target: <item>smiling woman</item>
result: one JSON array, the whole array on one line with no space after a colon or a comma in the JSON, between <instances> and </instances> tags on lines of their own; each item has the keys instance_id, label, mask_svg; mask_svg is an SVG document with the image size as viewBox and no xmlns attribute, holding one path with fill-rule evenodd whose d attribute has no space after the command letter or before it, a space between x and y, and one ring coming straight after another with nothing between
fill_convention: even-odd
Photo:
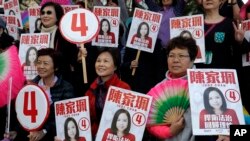
<instances>
[{"instance_id":1,"label":"smiling woman","mask_svg":"<svg viewBox=\"0 0 250 141\"><path fill-rule=\"evenodd\" d=\"M123 109L118 109L120 110L117 110L114 116L112 121L111 128L106 129L103 136L102 141L108 141L106 140L112 141L116 141L116 139L130 141L135 141L135 135L129 133L131 126L131 118L130 114L127 110Z\"/></svg>"},{"instance_id":2,"label":"smiling woman","mask_svg":"<svg viewBox=\"0 0 250 141\"><path fill-rule=\"evenodd\" d=\"M131 40L131 44L135 45L136 46L150 48L151 50L152 46L152 38L150 37L149 36L150 31L148 23L144 22L141 22L138 26L137 33L133 36Z\"/></svg>"},{"instance_id":3,"label":"smiling woman","mask_svg":"<svg viewBox=\"0 0 250 141\"><path fill-rule=\"evenodd\" d=\"M60 57L60 55L54 51L54 49L49 48L45 48L43 49L38 50L37 55L37 65L38 75L34 80L33 78L32 82L40 87L46 92L50 105L50 112L47 120L39 130L33 131L27 133L21 129L18 132L17 136L17 140L28 141L32 140L33 141L53 141L56 134L54 102L66 99L69 99L74 97L73 90L73 88L71 84L65 81L61 77L56 74L60 69L59 64L61 62Z\"/></svg>"},{"instance_id":4,"label":"smiling woman","mask_svg":"<svg viewBox=\"0 0 250 141\"><path fill-rule=\"evenodd\" d=\"M120 61L120 56L119 52L117 48L102 48L96 60L95 67L96 72L98 76L94 82L93 82L88 90L85 94L85 96L89 96L90 106L90 116L92 125L91 127L92 133L92 137L95 137L100 121L105 102L106 96L108 89L111 85L130 90L130 86L126 83L120 80L116 72L119 71Z\"/></svg>"},{"instance_id":5,"label":"smiling woman","mask_svg":"<svg viewBox=\"0 0 250 141\"><path fill-rule=\"evenodd\" d=\"M239 124L239 121L236 112L232 109L227 108L227 104L224 96L222 92L219 88L213 87L208 87L204 92L203 98L205 110L204 108L200 113L200 128L203 129L214 129L218 128L223 129L227 128L228 129L231 124ZM224 117L228 117L228 120L225 120L219 117ZM212 116L215 117L211 119L211 120L206 117ZM219 123L219 126L213 126L217 124L214 123Z\"/></svg>"},{"instance_id":6,"label":"smiling woman","mask_svg":"<svg viewBox=\"0 0 250 141\"><path fill-rule=\"evenodd\" d=\"M79 129L77 123L75 119L71 117L70 117L66 119L64 126L64 130L65 140L63 141L86 141L85 137L80 137Z\"/></svg>"}]
</instances>

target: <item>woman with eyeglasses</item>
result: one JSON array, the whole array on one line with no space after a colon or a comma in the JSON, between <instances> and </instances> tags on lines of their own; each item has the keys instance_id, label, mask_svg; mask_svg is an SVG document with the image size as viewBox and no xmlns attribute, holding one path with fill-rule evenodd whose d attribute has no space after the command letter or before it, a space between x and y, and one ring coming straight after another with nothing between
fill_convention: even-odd
<instances>
[{"instance_id":1,"label":"woman with eyeglasses","mask_svg":"<svg viewBox=\"0 0 250 141\"><path fill-rule=\"evenodd\" d=\"M194 66L194 61L196 57L198 50L198 48L194 39L180 36L179 36L172 38L168 44L166 49L168 68L169 69L166 73L166 78L155 86L160 85L167 83L166 82L166 81L170 81L174 79L182 79L187 81L187 69L195 67ZM159 139L161 139L171 141L193 141L194 137L192 137L191 119L191 115L190 108L188 108L182 117L181 117L174 122L170 125L149 125L147 128L150 133ZM153 90L153 87L148 93L148 95L156 95ZM150 107L153 108L155 107Z\"/></svg>"},{"instance_id":2,"label":"woman with eyeglasses","mask_svg":"<svg viewBox=\"0 0 250 141\"><path fill-rule=\"evenodd\" d=\"M63 8L57 3L52 2L48 2L43 4L40 11L41 25L41 32L44 33L50 33L50 43L49 48L54 48L56 52L60 52L62 55L64 59L63 61L64 63L62 67L62 71L61 76L62 74L63 79L71 83L74 87L76 94L79 94L84 93L79 90L82 89L78 87L77 83L82 83L83 81L76 82L77 74L75 73L82 73L81 70L81 65L77 62L77 58L79 51L76 45L69 42L65 39L63 37L59 29L59 23L61 19L64 14Z\"/></svg>"}]
</instances>

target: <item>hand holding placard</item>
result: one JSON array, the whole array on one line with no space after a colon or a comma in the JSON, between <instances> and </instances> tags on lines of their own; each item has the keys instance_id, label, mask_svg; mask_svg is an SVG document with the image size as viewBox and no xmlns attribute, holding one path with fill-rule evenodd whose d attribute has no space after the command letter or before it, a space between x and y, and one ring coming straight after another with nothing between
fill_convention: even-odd
<instances>
[{"instance_id":1,"label":"hand holding placard","mask_svg":"<svg viewBox=\"0 0 250 141\"><path fill-rule=\"evenodd\" d=\"M90 11L85 9L80 8L71 11L65 14L62 18L60 22L60 30L64 38L70 42L77 44L80 44L82 49L84 48L84 43L91 41L94 38L98 35L99 29L99 22L95 14ZM84 55L82 58L83 72L84 79L84 83L87 83L87 80L86 63ZM72 28L67 28L70 27Z\"/></svg>"}]
</instances>

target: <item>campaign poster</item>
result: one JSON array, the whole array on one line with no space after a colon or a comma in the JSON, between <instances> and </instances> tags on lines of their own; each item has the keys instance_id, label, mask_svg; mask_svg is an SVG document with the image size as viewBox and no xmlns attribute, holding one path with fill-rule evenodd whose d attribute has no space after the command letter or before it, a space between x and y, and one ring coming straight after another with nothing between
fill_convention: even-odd
<instances>
[{"instance_id":1,"label":"campaign poster","mask_svg":"<svg viewBox=\"0 0 250 141\"><path fill-rule=\"evenodd\" d=\"M93 12L98 18L100 25L100 29L98 35L92 41L92 45L95 46L114 47L118 47L119 32L120 18L120 7L116 7L98 6L94 6L94 8Z\"/></svg>"},{"instance_id":2,"label":"campaign poster","mask_svg":"<svg viewBox=\"0 0 250 141\"><path fill-rule=\"evenodd\" d=\"M20 39L19 38L17 23L17 20L15 16L11 15L0 15L0 17L4 19L6 22L6 27L8 31L9 35L10 35L16 40Z\"/></svg>"},{"instance_id":3,"label":"campaign poster","mask_svg":"<svg viewBox=\"0 0 250 141\"><path fill-rule=\"evenodd\" d=\"M92 140L91 129L89 103L89 98L86 96L82 97L75 98L59 101L54 103L55 110L56 130L57 134L57 138L64 141L65 140L70 140L70 138L73 138L78 141L90 141Z\"/></svg>"},{"instance_id":4,"label":"campaign poster","mask_svg":"<svg viewBox=\"0 0 250 141\"><path fill-rule=\"evenodd\" d=\"M172 38L178 36L183 36L188 38L192 38L195 40L198 47L198 53L195 60L195 63L205 63L205 44L204 25L204 18L202 14L199 15L185 16L170 18L170 38Z\"/></svg>"},{"instance_id":5,"label":"campaign poster","mask_svg":"<svg viewBox=\"0 0 250 141\"><path fill-rule=\"evenodd\" d=\"M48 48L49 46L50 38L50 34L48 33L34 33L30 34L29 33L25 34L21 34L20 40L19 51L19 56L23 71L26 78L26 80L31 80L35 78L38 75L36 66L37 58L37 51L42 48Z\"/></svg>"},{"instance_id":6,"label":"campaign poster","mask_svg":"<svg viewBox=\"0 0 250 141\"><path fill-rule=\"evenodd\" d=\"M64 9L64 14L65 14L70 11L75 9L79 8L79 5L62 5L63 11Z\"/></svg>"},{"instance_id":7,"label":"campaign poster","mask_svg":"<svg viewBox=\"0 0 250 141\"><path fill-rule=\"evenodd\" d=\"M20 39L19 38L18 27L17 22L17 18L16 17L12 15L9 15L5 17L7 18L6 22L6 27L8 31L9 35L10 35L16 40Z\"/></svg>"},{"instance_id":8,"label":"campaign poster","mask_svg":"<svg viewBox=\"0 0 250 141\"><path fill-rule=\"evenodd\" d=\"M17 24L18 28L21 28L22 30L23 26L22 23L21 14L19 6L19 1L17 0L9 0L6 2L4 2L4 9L5 13L3 14L7 15L11 15L16 16L17 20Z\"/></svg>"},{"instance_id":9,"label":"campaign poster","mask_svg":"<svg viewBox=\"0 0 250 141\"><path fill-rule=\"evenodd\" d=\"M245 31L245 35L244 35L246 40L249 42L250 42L250 20L244 20L246 21L242 21L243 27L243 28ZM243 67L246 66L250 66L250 52L243 54L242 57L242 63Z\"/></svg>"},{"instance_id":10,"label":"campaign poster","mask_svg":"<svg viewBox=\"0 0 250 141\"><path fill-rule=\"evenodd\" d=\"M40 9L41 7L39 6L37 7L32 7L28 8L29 22L29 29L30 33L40 33L41 31L41 22L40 13Z\"/></svg>"},{"instance_id":11,"label":"campaign poster","mask_svg":"<svg viewBox=\"0 0 250 141\"><path fill-rule=\"evenodd\" d=\"M152 101L152 97L147 95L132 91L113 86L110 86L107 95L99 127L96 138L96 141L115 141L119 140L122 141L141 141L142 139L146 124L147 119Z\"/></svg>"},{"instance_id":12,"label":"campaign poster","mask_svg":"<svg viewBox=\"0 0 250 141\"><path fill-rule=\"evenodd\" d=\"M230 133L229 128L230 130L230 125L239 125L245 124L243 113L243 108L242 103L237 74L235 69L188 69L188 79L190 99L191 114L193 134L196 135L229 135Z\"/></svg>"},{"instance_id":13,"label":"campaign poster","mask_svg":"<svg viewBox=\"0 0 250 141\"><path fill-rule=\"evenodd\" d=\"M135 8L129 33L126 45L128 47L148 52L153 53L160 26L160 25L162 18L162 14L150 11L137 8Z\"/></svg>"}]
</instances>

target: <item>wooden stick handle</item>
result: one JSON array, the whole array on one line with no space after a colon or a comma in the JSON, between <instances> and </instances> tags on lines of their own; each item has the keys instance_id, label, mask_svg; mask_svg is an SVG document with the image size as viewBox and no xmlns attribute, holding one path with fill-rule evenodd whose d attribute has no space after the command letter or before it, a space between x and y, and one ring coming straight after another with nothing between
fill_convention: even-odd
<instances>
[{"instance_id":1,"label":"wooden stick handle","mask_svg":"<svg viewBox=\"0 0 250 141\"><path fill-rule=\"evenodd\" d=\"M88 9L88 0L85 0L85 9Z\"/></svg>"},{"instance_id":2,"label":"wooden stick handle","mask_svg":"<svg viewBox=\"0 0 250 141\"><path fill-rule=\"evenodd\" d=\"M87 82L88 84L87 76L86 63L85 57L82 55L82 61L83 75L85 85ZM84 48L84 44L80 44L81 48L83 49Z\"/></svg>"},{"instance_id":3,"label":"wooden stick handle","mask_svg":"<svg viewBox=\"0 0 250 141\"><path fill-rule=\"evenodd\" d=\"M136 58L137 63L138 62L141 51L142 50L138 50L137 53ZM132 72L132 76L134 76L136 69L137 68L133 68Z\"/></svg>"}]
</instances>

